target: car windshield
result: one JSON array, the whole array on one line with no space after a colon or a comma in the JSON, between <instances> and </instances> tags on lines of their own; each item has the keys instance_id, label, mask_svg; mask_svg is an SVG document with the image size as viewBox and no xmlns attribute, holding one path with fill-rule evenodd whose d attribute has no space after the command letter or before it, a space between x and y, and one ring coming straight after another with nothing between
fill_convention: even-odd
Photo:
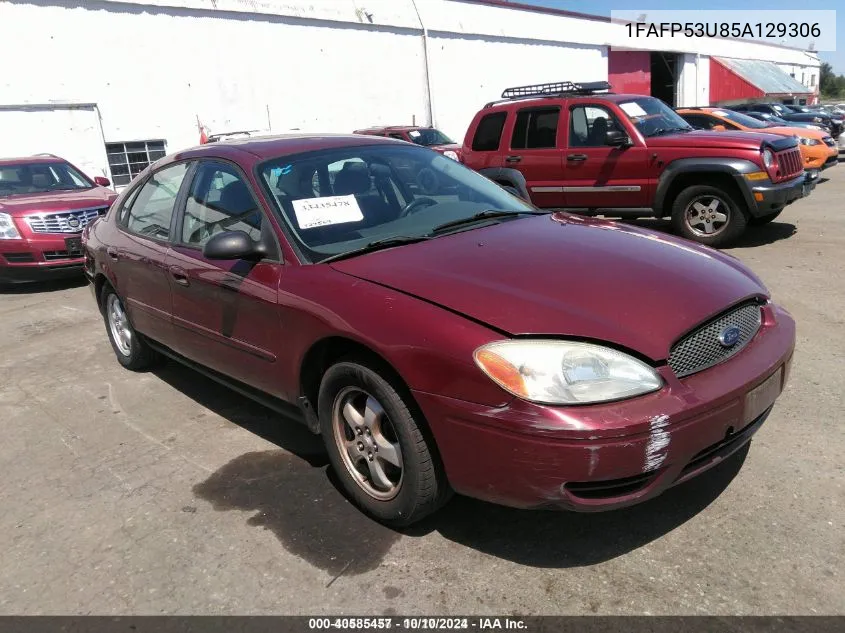
<instances>
[{"instance_id":1,"label":"car windshield","mask_svg":"<svg viewBox=\"0 0 845 633\"><path fill-rule=\"evenodd\" d=\"M693 129L682 117L660 100L652 97L643 97L619 102L618 106L635 125L644 136L648 137L670 132L689 131Z\"/></svg>"},{"instance_id":2,"label":"car windshield","mask_svg":"<svg viewBox=\"0 0 845 633\"><path fill-rule=\"evenodd\" d=\"M18 195L93 188L94 184L89 179L65 162L22 162L9 164L0 164L0 197Z\"/></svg>"},{"instance_id":3,"label":"car windshield","mask_svg":"<svg viewBox=\"0 0 845 633\"><path fill-rule=\"evenodd\" d=\"M736 123L744 127L755 129L764 129L770 127L774 127L774 125L770 123L766 123L742 113L725 109L721 109L717 110L713 110L712 114Z\"/></svg>"},{"instance_id":4,"label":"car windshield","mask_svg":"<svg viewBox=\"0 0 845 633\"><path fill-rule=\"evenodd\" d=\"M300 252L308 262L316 262L366 247L377 241L396 239L424 239L444 234L434 230L444 224L469 220L480 213L502 211L522 213L538 213L535 208L509 193L493 182L453 160L433 151L408 145L380 145L346 147L272 159L260 167L261 178L277 209L293 236ZM463 229L509 219L504 217L470 222Z\"/></svg>"},{"instance_id":5,"label":"car windshield","mask_svg":"<svg viewBox=\"0 0 845 633\"><path fill-rule=\"evenodd\" d=\"M408 136L415 144L427 147L431 146L440 145L454 144L454 141L440 131L434 128L421 128L408 131Z\"/></svg>"}]
</instances>

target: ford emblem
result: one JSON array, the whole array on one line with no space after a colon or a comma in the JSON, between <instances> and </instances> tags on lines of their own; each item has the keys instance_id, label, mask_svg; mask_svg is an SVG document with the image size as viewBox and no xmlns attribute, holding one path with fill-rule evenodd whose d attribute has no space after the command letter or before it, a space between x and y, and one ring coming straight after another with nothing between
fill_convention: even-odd
<instances>
[{"instance_id":1,"label":"ford emblem","mask_svg":"<svg viewBox=\"0 0 845 633\"><path fill-rule=\"evenodd\" d=\"M736 326L730 326L721 331L718 337L719 343L724 347L728 348L734 346L739 341L741 334L740 328Z\"/></svg>"}]
</instances>

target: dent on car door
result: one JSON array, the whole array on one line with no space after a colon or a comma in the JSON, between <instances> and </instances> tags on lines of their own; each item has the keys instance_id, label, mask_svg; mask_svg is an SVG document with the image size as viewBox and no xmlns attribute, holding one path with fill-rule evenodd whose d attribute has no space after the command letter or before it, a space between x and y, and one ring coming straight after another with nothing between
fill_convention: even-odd
<instances>
[{"instance_id":1,"label":"dent on car door","mask_svg":"<svg viewBox=\"0 0 845 633\"><path fill-rule=\"evenodd\" d=\"M649 176L645 148L632 136L633 145L622 147L608 145L606 134L610 131L619 131L630 135L630 131L617 115L604 104L579 103L569 108L569 123L567 133L567 146L564 152L564 198L567 207L586 208L625 208L645 206Z\"/></svg>"},{"instance_id":2,"label":"dent on car door","mask_svg":"<svg viewBox=\"0 0 845 633\"><path fill-rule=\"evenodd\" d=\"M190 163L177 163L154 172L129 196L120 211L118 222L120 234L119 242L107 249L107 255L130 318L135 329L166 345L172 342L171 312L172 308L170 286L165 264L172 234L174 210L186 176L190 168Z\"/></svg>"},{"instance_id":3,"label":"dent on car door","mask_svg":"<svg viewBox=\"0 0 845 633\"><path fill-rule=\"evenodd\" d=\"M277 307L277 293L282 268L277 252L259 261L236 260L213 260L204 256L203 247L213 235L228 231L244 231L254 240L271 239L272 229L244 174L232 164L214 161L201 161L198 166L181 209L178 234L167 260L173 299L173 321L179 340L174 349L187 358L275 395L279 395L280 386L273 370L282 346Z\"/></svg>"}]
</instances>

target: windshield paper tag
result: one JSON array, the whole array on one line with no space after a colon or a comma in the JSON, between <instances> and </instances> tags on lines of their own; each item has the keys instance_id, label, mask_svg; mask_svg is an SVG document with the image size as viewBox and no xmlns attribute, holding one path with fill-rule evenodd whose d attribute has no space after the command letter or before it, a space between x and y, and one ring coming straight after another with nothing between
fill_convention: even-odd
<instances>
[{"instance_id":1,"label":"windshield paper tag","mask_svg":"<svg viewBox=\"0 0 845 633\"><path fill-rule=\"evenodd\" d=\"M292 203L299 228L303 230L323 226L360 221L364 220L362 212L354 195L348 195L295 200Z\"/></svg>"},{"instance_id":2,"label":"windshield paper tag","mask_svg":"<svg viewBox=\"0 0 845 633\"><path fill-rule=\"evenodd\" d=\"M647 112L638 104L634 102L620 103L619 107L627 114L632 118L646 116Z\"/></svg>"}]
</instances>

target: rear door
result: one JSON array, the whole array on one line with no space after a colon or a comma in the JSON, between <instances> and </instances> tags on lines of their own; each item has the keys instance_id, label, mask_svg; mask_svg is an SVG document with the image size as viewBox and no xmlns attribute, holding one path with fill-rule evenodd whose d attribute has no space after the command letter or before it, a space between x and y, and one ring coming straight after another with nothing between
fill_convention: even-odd
<instances>
[{"instance_id":1,"label":"rear door","mask_svg":"<svg viewBox=\"0 0 845 633\"><path fill-rule=\"evenodd\" d=\"M191 182L178 223L176 240L167 258L167 270L173 298L173 322L179 340L174 349L191 360L272 394L280 396L280 385L275 372L277 358L283 348L277 304L278 287L283 270L278 247L272 255L257 262L241 260L209 260L203 256L202 248L213 235L226 231L244 231L255 241L273 231L244 173L235 164L213 160L201 160Z\"/></svg>"},{"instance_id":2,"label":"rear door","mask_svg":"<svg viewBox=\"0 0 845 633\"><path fill-rule=\"evenodd\" d=\"M564 153L564 201L568 208L642 208L647 206L651 179L648 164L647 149L629 127L605 104L579 100L569 105L569 122ZM624 131L632 139L633 145L626 147L607 146L605 133L610 130Z\"/></svg>"},{"instance_id":3,"label":"rear door","mask_svg":"<svg viewBox=\"0 0 845 633\"><path fill-rule=\"evenodd\" d=\"M117 290L123 299L133 326L139 331L169 347L173 342L171 290L166 265L166 260L173 234L174 209L183 193L186 179L192 163L184 162L168 166L153 173L133 192L127 197L118 217L120 237L107 251L118 286Z\"/></svg>"},{"instance_id":4,"label":"rear door","mask_svg":"<svg viewBox=\"0 0 845 633\"><path fill-rule=\"evenodd\" d=\"M532 200L537 207L546 208L564 207L563 180L563 160L562 156L563 136L560 125L561 111L560 106L535 106L518 109L511 129L509 150L504 159L505 166L515 168L523 174Z\"/></svg>"}]
</instances>

